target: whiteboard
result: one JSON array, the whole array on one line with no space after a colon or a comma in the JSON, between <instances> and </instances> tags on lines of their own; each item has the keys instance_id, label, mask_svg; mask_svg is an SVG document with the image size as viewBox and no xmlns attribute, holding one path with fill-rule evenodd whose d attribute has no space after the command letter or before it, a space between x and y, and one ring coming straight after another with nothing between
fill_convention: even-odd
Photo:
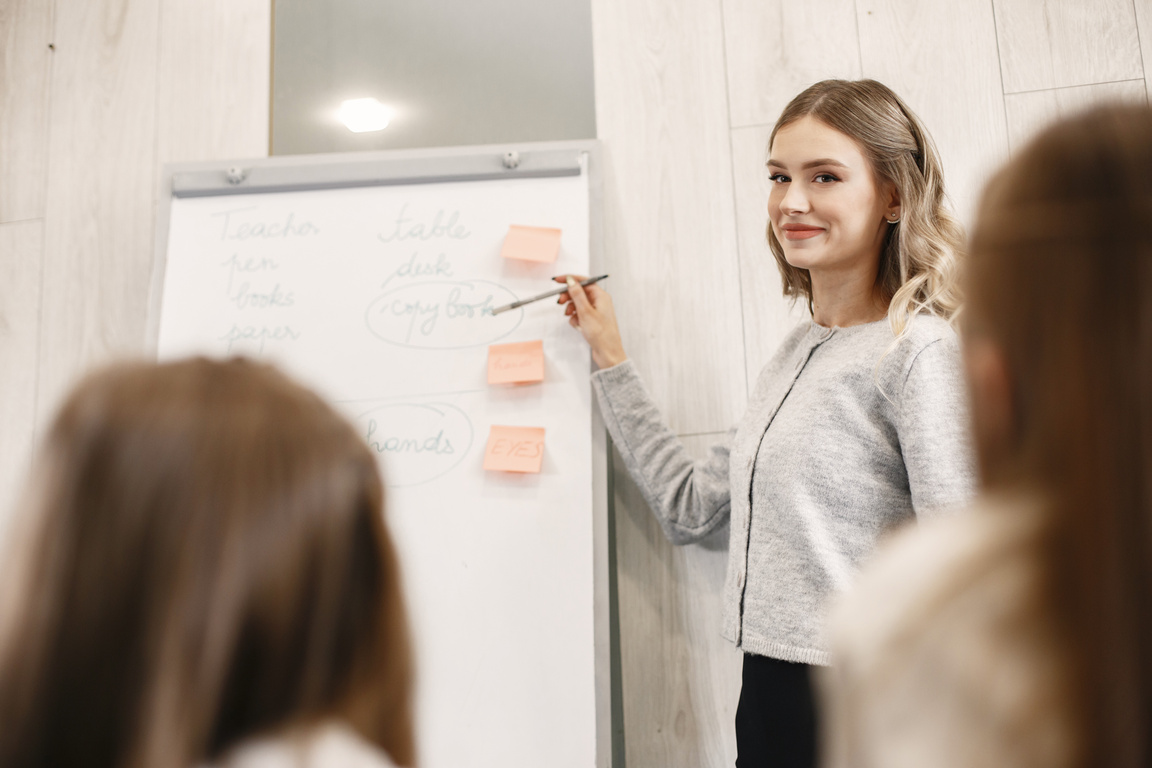
<instances>
[{"instance_id":1,"label":"whiteboard","mask_svg":"<svg viewBox=\"0 0 1152 768\"><path fill-rule=\"evenodd\" d=\"M508 147L288 158L239 163L169 167L159 236L151 330L158 358L245 355L273 362L329 399L350 419L379 457L386 486L386 517L401 559L416 659L416 722L420 765L430 768L608 765L604 445L592 405L589 350L552 300L496 315L484 311L548 289L552 275L593 271L592 174L595 142L522 146L505 162ZM545 428L544 458L539 475L484 471L481 465L490 426ZM546 376L540 384L490 386L486 381L489 344L543 340ZM501 259L501 244L511 224L561 229L561 248L555 263Z\"/></svg>"}]
</instances>

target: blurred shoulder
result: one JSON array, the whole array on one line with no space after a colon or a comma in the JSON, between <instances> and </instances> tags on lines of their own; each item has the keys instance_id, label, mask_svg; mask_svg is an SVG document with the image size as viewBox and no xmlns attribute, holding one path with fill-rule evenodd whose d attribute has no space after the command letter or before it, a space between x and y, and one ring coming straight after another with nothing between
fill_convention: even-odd
<instances>
[{"instance_id":1,"label":"blurred shoulder","mask_svg":"<svg viewBox=\"0 0 1152 768\"><path fill-rule=\"evenodd\" d=\"M1030 581L1030 544L1038 527L1039 505L1028 499L983 498L960 514L920 521L901 529L884 542L866 566L853 592L838 606L836 621L853 625L853 645L861 645L859 641L869 636L873 644L883 643L900 634L903 625L916 622L919 615L944 611L948 596L971 589L1002 589L1011 585L1016 591Z\"/></svg>"},{"instance_id":2,"label":"blurred shoulder","mask_svg":"<svg viewBox=\"0 0 1152 768\"><path fill-rule=\"evenodd\" d=\"M830 752L843 751L847 739L881 763L956 766L1007 764L1022 766L1062 766L1070 746L1063 657L1048 618L1037 606L1040 574L1037 546L1042 510L1034 501L1019 497L982 500L966 513L915 524L888 541L867 566L855 590L836 610L830 626L834 669L825 687L834 711ZM898 753L912 762L886 760Z\"/></svg>"},{"instance_id":3,"label":"blurred shoulder","mask_svg":"<svg viewBox=\"0 0 1152 768\"><path fill-rule=\"evenodd\" d=\"M220 761L201 768L396 768L385 752L367 740L346 723L338 720L328 720L312 728L296 730L284 734L254 738L231 749Z\"/></svg>"}]
</instances>

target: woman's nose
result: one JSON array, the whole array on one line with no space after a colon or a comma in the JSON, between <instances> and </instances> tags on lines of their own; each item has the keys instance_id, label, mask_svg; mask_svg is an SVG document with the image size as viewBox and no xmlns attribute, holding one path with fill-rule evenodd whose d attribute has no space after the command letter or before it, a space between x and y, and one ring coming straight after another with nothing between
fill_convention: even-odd
<instances>
[{"instance_id":1,"label":"woman's nose","mask_svg":"<svg viewBox=\"0 0 1152 768\"><path fill-rule=\"evenodd\" d=\"M808 203L807 198L800 186L794 183L789 183L780 203L781 212L787 215L807 212L808 208Z\"/></svg>"}]
</instances>

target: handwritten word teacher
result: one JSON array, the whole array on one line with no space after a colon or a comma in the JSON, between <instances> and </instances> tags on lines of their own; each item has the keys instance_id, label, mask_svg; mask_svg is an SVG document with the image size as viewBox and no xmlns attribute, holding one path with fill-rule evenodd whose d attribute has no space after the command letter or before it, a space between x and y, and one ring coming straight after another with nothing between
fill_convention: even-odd
<instances>
[{"instance_id":1,"label":"handwritten word teacher","mask_svg":"<svg viewBox=\"0 0 1152 768\"><path fill-rule=\"evenodd\" d=\"M782 275L785 295L806 302L812 317L791 331L760 375L743 418L704 461L693 461L659 412L623 348L610 295L601 286L582 288L571 279L560 301L589 344L598 369L592 379L606 423L627 467L672 543L698 541L728 520L731 524L722 632L743 651L742 687L736 715L737 768L813 766L817 733L809 666L830 663L823 625L829 599L847 588L884 531L913 518L935 514L969 500L974 485L958 339L950 324L960 305L956 275L962 231L946 208L941 164L925 128L897 95L877 81L821 81L801 93L785 108L770 135L768 169L773 185L769 199L767 237Z\"/></svg>"}]
</instances>

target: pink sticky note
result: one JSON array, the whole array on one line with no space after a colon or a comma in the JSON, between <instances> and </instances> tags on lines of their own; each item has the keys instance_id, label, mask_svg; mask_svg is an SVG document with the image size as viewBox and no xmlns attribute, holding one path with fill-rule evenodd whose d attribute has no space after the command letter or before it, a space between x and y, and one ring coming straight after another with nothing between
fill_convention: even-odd
<instances>
[{"instance_id":1,"label":"pink sticky note","mask_svg":"<svg viewBox=\"0 0 1152 768\"><path fill-rule=\"evenodd\" d=\"M491 425L484 458L483 469L491 471L500 471L526 473L540 473L544 446L545 428Z\"/></svg>"},{"instance_id":2,"label":"pink sticky note","mask_svg":"<svg viewBox=\"0 0 1152 768\"><path fill-rule=\"evenodd\" d=\"M544 377L544 365L543 344L541 340L526 342L488 346L488 384L516 384L542 381Z\"/></svg>"},{"instance_id":3,"label":"pink sticky note","mask_svg":"<svg viewBox=\"0 0 1152 768\"><path fill-rule=\"evenodd\" d=\"M561 230L556 228L535 227L511 225L505 238L501 253L501 257L537 262L555 262L559 251L561 238Z\"/></svg>"}]
</instances>

